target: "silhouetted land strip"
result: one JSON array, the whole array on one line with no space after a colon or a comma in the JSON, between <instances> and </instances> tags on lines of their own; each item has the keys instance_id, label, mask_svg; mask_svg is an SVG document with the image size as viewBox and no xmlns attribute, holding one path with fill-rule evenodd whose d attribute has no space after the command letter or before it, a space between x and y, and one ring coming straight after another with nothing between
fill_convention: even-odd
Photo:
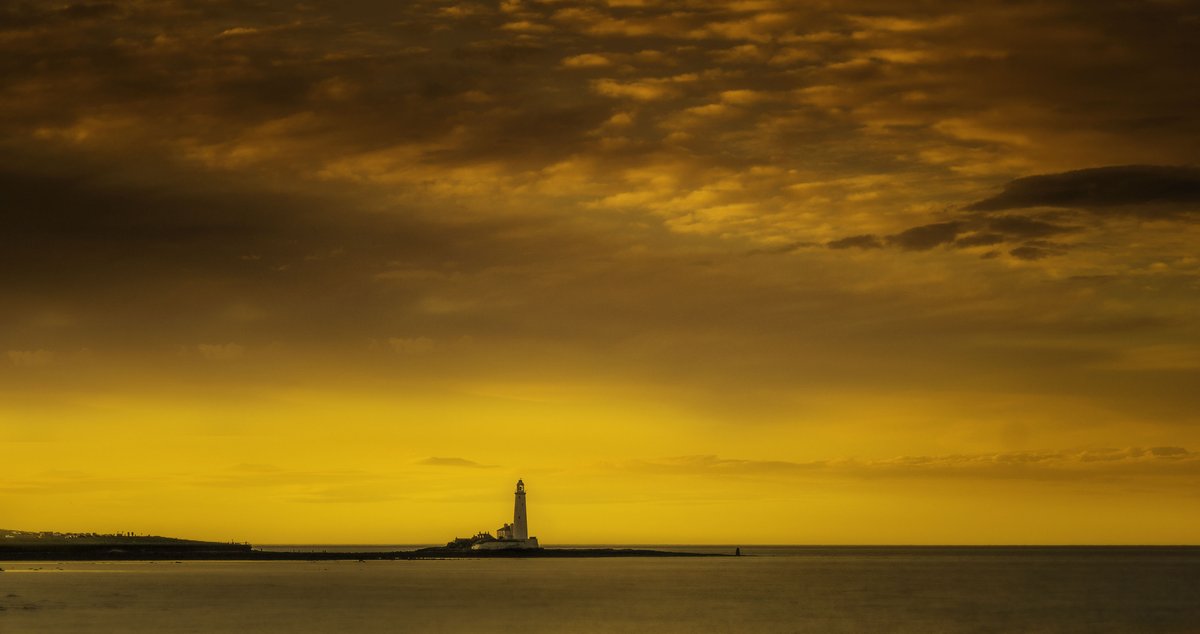
<instances>
[{"instance_id":1,"label":"silhouetted land strip","mask_svg":"<svg viewBox=\"0 0 1200 634\"><path fill-rule=\"evenodd\" d=\"M176 561L191 560L261 561L408 560L452 559L666 557L711 557L732 556L732 546L727 553L701 553L632 548L555 548L496 550L474 550L444 546L401 551L367 552L257 550L247 543L210 542L151 536L52 533L36 533L0 530L0 561ZM1200 556L1200 546L788 546L791 556L949 557L970 556L1020 557L1033 555L1090 556Z\"/></svg>"},{"instance_id":2,"label":"silhouetted land strip","mask_svg":"<svg viewBox=\"0 0 1200 634\"><path fill-rule=\"evenodd\" d=\"M0 545L0 561L335 561L339 560L362 561L461 559L673 557L725 557L733 553L700 553L643 549L601 548L590 549L580 548L478 551L438 547L399 551L346 552L342 551L262 551L245 544L191 542L179 544L150 544ZM891 547L869 546L823 546L790 548L792 556L828 557L945 557L984 556L1004 558L1035 556L1090 557L1200 556L1200 546L1008 546L991 547L969 546L907 546ZM742 556L755 556L752 551Z\"/></svg>"},{"instance_id":3,"label":"silhouetted land strip","mask_svg":"<svg viewBox=\"0 0 1200 634\"><path fill-rule=\"evenodd\" d=\"M324 552L302 551L292 552L255 550L250 544L197 541L155 536L111 535L88 533L68 533L5 531L0 529L0 561L40 561L175 560L323 561L338 560L406 560L462 558L562 558L715 556L710 554L659 551L646 549L619 549L611 548L577 549L473 550L465 548L433 547L407 551L373 552Z\"/></svg>"},{"instance_id":4,"label":"silhouetted land strip","mask_svg":"<svg viewBox=\"0 0 1200 634\"><path fill-rule=\"evenodd\" d=\"M140 545L119 545L0 546L0 561L64 561L191 560L285 561L384 560L530 558L671 557L702 557L723 555L661 551L642 549L540 549L479 551L431 548L408 551L374 552L288 552L255 550L247 545L218 543L204 546Z\"/></svg>"},{"instance_id":5,"label":"silhouetted land strip","mask_svg":"<svg viewBox=\"0 0 1200 634\"><path fill-rule=\"evenodd\" d=\"M210 542L148 535L81 533L35 532L0 530L0 560L53 560L124 559L224 559L252 552L251 544Z\"/></svg>"},{"instance_id":6,"label":"silhouetted land strip","mask_svg":"<svg viewBox=\"0 0 1200 634\"><path fill-rule=\"evenodd\" d=\"M1194 545L785 545L791 556L870 556L875 557L898 556L993 556L1002 557L1040 555L1086 556L1091 555L1121 555L1140 556L1151 555L1174 556L1180 555L1200 556L1200 546ZM777 546L748 547L752 555L755 548L776 548Z\"/></svg>"}]
</instances>

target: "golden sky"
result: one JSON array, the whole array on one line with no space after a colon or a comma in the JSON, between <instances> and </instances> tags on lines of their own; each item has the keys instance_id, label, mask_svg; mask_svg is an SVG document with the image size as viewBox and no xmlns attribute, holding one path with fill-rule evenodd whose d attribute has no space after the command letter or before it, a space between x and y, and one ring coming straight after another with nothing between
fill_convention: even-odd
<instances>
[{"instance_id":1,"label":"golden sky","mask_svg":"<svg viewBox=\"0 0 1200 634\"><path fill-rule=\"evenodd\" d=\"M545 543L1195 543L1200 531L1200 100L1200 4L1193 0L1010 1L562 0L439 1L124 0L80 3L6 2L0 18L0 528L117 531L268 542L433 543L497 526L510 515L515 478L528 483L531 531Z\"/></svg>"}]
</instances>

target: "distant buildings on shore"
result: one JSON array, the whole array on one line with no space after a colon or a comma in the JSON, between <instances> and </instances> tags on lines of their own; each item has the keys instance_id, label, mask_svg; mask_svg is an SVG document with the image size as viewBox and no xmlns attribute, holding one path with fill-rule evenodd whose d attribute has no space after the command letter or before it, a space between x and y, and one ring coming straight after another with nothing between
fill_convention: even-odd
<instances>
[{"instance_id":1,"label":"distant buildings on shore","mask_svg":"<svg viewBox=\"0 0 1200 634\"><path fill-rule=\"evenodd\" d=\"M134 532L108 533L84 532L27 531L8 530L0 529L0 538L7 539L35 539L58 540L83 539L109 539L138 537ZM152 537L147 534L141 537Z\"/></svg>"}]
</instances>

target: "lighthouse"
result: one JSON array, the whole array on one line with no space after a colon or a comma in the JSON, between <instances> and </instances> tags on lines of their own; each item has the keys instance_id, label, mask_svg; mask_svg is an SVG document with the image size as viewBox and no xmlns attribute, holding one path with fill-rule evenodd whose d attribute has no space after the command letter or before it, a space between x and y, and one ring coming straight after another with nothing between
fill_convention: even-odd
<instances>
[{"instance_id":1,"label":"lighthouse","mask_svg":"<svg viewBox=\"0 0 1200 634\"><path fill-rule=\"evenodd\" d=\"M528 540L528 523L526 509L526 495L523 480L518 480L515 493L513 532L513 538L517 540Z\"/></svg>"},{"instance_id":2,"label":"lighthouse","mask_svg":"<svg viewBox=\"0 0 1200 634\"><path fill-rule=\"evenodd\" d=\"M490 533L483 532L468 540L463 540L471 543L470 548L474 550L529 549L536 549L540 548L537 538L529 536L528 521L526 507L526 492L523 480L518 480L515 492L513 522L503 524L496 532L496 536L492 537Z\"/></svg>"}]
</instances>

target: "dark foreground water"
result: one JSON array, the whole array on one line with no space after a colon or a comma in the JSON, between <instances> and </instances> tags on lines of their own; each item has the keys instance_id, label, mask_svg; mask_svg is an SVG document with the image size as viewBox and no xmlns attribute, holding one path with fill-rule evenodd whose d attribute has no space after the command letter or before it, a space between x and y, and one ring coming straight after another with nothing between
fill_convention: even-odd
<instances>
[{"instance_id":1,"label":"dark foreground water","mask_svg":"<svg viewBox=\"0 0 1200 634\"><path fill-rule=\"evenodd\" d=\"M287 632L753 632L1200 632L1200 550L1047 550L744 548L741 558L536 559L344 562L132 562L0 563L0 632L7 634L46 632Z\"/></svg>"}]
</instances>

